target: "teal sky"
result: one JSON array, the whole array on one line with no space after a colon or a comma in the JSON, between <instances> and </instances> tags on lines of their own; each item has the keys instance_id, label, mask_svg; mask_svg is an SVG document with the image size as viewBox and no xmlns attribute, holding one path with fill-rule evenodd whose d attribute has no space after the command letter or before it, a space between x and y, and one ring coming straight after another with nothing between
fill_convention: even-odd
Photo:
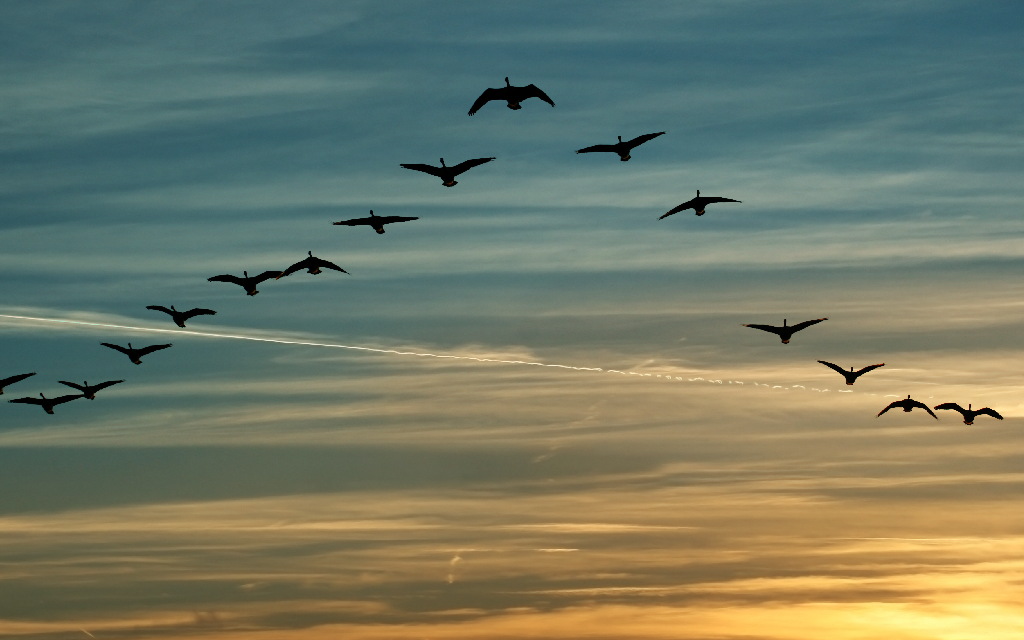
<instances>
[{"instance_id":1,"label":"teal sky","mask_svg":"<svg viewBox=\"0 0 1024 640\"><path fill-rule=\"evenodd\" d=\"M1024 629L1024 474L1022 333L1024 10L1014 2L523 2L496 7L466 2L58 2L6 3L0 35L0 378L35 370L37 376L6 388L2 399L70 391L57 380L126 382L46 413L31 405L0 405L0 635L17 638L250 637L283 638L692 638L704 640L959 640L1019 638ZM256 297L207 277L285 268L309 251L348 270L265 282ZM958 415L877 411L907 393L928 404L991 406L1007 419L964 425ZM557 106L530 99L516 112L495 101L468 118L475 97L509 77L515 85L537 84ZM498 158L463 175L454 189L398 164ZM660 130L666 134L636 149L630 162L574 150ZM420 218L379 234L330 224L372 211ZM776 337L739 325L829 317L782 346ZM135 365L98 343L174 344ZM743 201L657 218L698 191ZM215 308L182 330L146 305ZM886 362L849 388L818 359L855 367Z\"/></svg>"}]
</instances>

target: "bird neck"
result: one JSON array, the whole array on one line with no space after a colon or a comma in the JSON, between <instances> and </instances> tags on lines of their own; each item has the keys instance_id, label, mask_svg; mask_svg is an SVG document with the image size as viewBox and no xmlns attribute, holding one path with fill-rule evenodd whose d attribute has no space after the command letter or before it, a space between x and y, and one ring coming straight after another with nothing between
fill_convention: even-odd
<instances>
[{"instance_id":1,"label":"bird neck","mask_svg":"<svg viewBox=\"0 0 1024 640\"><path fill-rule=\"evenodd\" d=\"M506 86L506 87L510 87L511 86L508 77L505 78Z\"/></svg>"}]
</instances>

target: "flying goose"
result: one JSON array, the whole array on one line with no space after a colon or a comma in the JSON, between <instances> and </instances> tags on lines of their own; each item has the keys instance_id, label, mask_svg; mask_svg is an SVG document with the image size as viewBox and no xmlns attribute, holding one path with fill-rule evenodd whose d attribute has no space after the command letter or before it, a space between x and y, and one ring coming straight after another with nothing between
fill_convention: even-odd
<instances>
[{"instance_id":1,"label":"flying goose","mask_svg":"<svg viewBox=\"0 0 1024 640\"><path fill-rule=\"evenodd\" d=\"M665 133L666 132L660 132L656 133L645 134L623 143L621 136L618 136L619 143L615 144L599 144L577 150L576 154L596 152L612 152L618 154L621 161L628 161L631 157L630 152L634 148Z\"/></svg>"},{"instance_id":2,"label":"flying goose","mask_svg":"<svg viewBox=\"0 0 1024 640\"><path fill-rule=\"evenodd\" d=\"M258 294L257 285L269 279L274 278L280 274L280 271L265 271L258 275L251 277L247 276L247 271L243 271L244 277L239 277L229 274L220 275L208 278L209 282L225 282L235 284L243 287L249 296L254 296Z\"/></svg>"},{"instance_id":3,"label":"flying goose","mask_svg":"<svg viewBox=\"0 0 1024 640\"><path fill-rule=\"evenodd\" d=\"M372 209L369 217L359 218L343 221L333 223L333 225L342 225L353 226L366 225L371 227L379 234L385 234L384 225L393 223L417 220L419 217L391 216L375 216Z\"/></svg>"},{"instance_id":4,"label":"flying goose","mask_svg":"<svg viewBox=\"0 0 1024 640\"><path fill-rule=\"evenodd\" d=\"M944 403L933 407L937 410L954 410L960 413L964 419L964 424L972 425L975 418L980 415L987 415L1003 421L1002 416L992 409L987 407L977 410L971 410L971 403L966 410L956 403Z\"/></svg>"},{"instance_id":5,"label":"flying goose","mask_svg":"<svg viewBox=\"0 0 1024 640\"><path fill-rule=\"evenodd\" d=\"M2 395L5 387L25 379L32 376L37 374L34 372L32 373L20 374L16 375L0 380L0 395Z\"/></svg>"},{"instance_id":6,"label":"flying goose","mask_svg":"<svg viewBox=\"0 0 1024 640\"><path fill-rule=\"evenodd\" d=\"M870 365L863 368L858 371L854 372L851 366L849 373L837 365L826 361L818 360L818 362L834 370L843 375L846 380L846 384L852 386L859 377L864 374L877 368L884 366L884 363Z\"/></svg>"},{"instance_id":7,"label":"flying goose","mask_svg":"<svg viewBox=\"0 0 1024 640\"><path fill-rule=\"evenodd\" d=\"M53 408L57 405L61 404L84 397L83 395L66 395L48 399L40 392L40 398L26 397L9 400L10 403L19 403L32 404L40 406L44 409L47 414L54 414Z\"/></svg>"},{"instance_id":8,"label":"flying goose","mask_svg":"<svg viewBox=\"0 0 1024 640\"><path fill-rule=\"evenodd\" d=\"M96 392L113 385L124 382L124 380L115 380L113 381L108 381L94 385L89 385L87 381L80 385L76 383L64 381L59 381L59 383L76 389L82 392L84 398L94 401Z\"/></svg>"},{"instance_id":9,"label":"flying goose","mask_svg":"<svg viewBox=\"0 0 1024 640\"><path fill-rule=\"evenodd\" d=\"M168 348L173 344L153 345L138 349L132 348L130 341L127 348L108 343L100 343L104 346L121 352L128 356L131 361L137 365L141 364L140 358L152 352Z\"/></svg>"},{"instance_id":10,"label":"flying goose","mask_svg":"<svg viewBox=\"0 0 1024 640\"><path fill-rule=\"evenodd\" d=\"M483 105L492 100L505 100L509 109L516 110L521 109L520 102L533 97L539 98L554 107L554 102L539 88L532 84L523 87L511 86L508 77L505 77L506 86L498 88L488 88L476 100L467 114L473 116Z\"/></svg>"},{"instance_id":11,"label":"flying goose","mask_svg":"<svg viewBox=\"0 0 1024 640\"><path fill-rule=\"evenodd\" d=\"M892 402L875 417L878 417L885 413L889 410L895 408L902 408L904 412L910 412L915 408L919 408L923 409L934 418L938 419L928 406L920 402L911 399L909 395L906 399Z\"/></svg>"},{"instance_id":12,"label":"flying goose","mask_svg":"<svg viewBox=\"0 0 1024 640\"><path fill-rule=\"evenodd\" d=\"M453 179L463 173L476 166L492 161L496 157L487 157L467 160L452 167L446 166L443 158L440 157L441 167L437 167L425 164L400 164L401 167L426 173L441 178L445 187L454 187L458 182Z\"/></svg>"},{"instance_id":13,"label":"flying goose","mask_svg":"<svg viewBox=\"0 0 1024 640\"><path fill-rule=\"evenodd\" d=\"M348 274L348 272L331 262L313 256L310 250L308 257L292 265L278 275L275 279L279 279L306 268L309 274L318 275L321 271L321 267L331 269Z\"/></svg>"},{"instance_id":14,"label":"flying goose","mask_svg":"<svg viewBox=\"0 0 1024 640\"><path fill-rule=\"evenodd\" d=\"M702 216L705 212L705 208L707 204L719 202L742 202L737 200L720 197L709 197L701 196L699 190L697 190L697 197L679 205L658 218L661 219L687 209L694 209L697 216Z\"/></svg>"},{"instance_id":15,"label":"flying goose","mask_svg":"<svg viewBox=\"0 0 1024 640\"><path fill-rule=\"evenodd\" d=\"M792 326L787 326L786 318L782 327L778 327L770 325L754 324L744 324L743 326L752 328L776 334L781 338L783 344L788 344L793 334L815 324L829 319L827 318L819 318L821 319L808 320Z\"/></svg>"},{"instance_id":16,"label":"flying goose","mask_svg":"<svg viewBox=\"0 0 1024 640\"><path fill-rule=\"evenodd\" d=\"M200 315L216 315L215 311L209 309L199 308L194 308L188 311L177 311L173 305L169 309L165 307L157 305L151 305L146 307L147 309L160 311L170 315L177 326L184 328L186 327L185 322L191 318Z\"/></svg>"}]
</instances>

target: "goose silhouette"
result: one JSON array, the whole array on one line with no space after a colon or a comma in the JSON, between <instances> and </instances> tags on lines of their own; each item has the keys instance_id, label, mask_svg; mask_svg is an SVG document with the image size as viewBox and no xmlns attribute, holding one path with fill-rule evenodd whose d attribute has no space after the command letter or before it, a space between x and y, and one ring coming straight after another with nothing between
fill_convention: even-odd
<instances>
[{"instance_id":1,"label":"goose silhouette","mask_svg":"<svg viewBox=\"0 0 1024 640\"><path fill-rule=\"evenodd\" d=\"M743 326L760 330L776 334L780 337L783 344L788 344L793 334L815 324L829 319L827 317L802 322L791 326L787 325L786 318L782 327L759 324L743 324Z\"/></svg>"},{"instance_id":2,"label":"goose silhouette","mask_svg":"<svg viewBox=\"0 0 1024 640\"><path fill-rule=\"evenodd\" d=\"M307 269L309 274L316 275L321 274L321 268L327 268L348 274L348 272L331 262L313 256L310 250L308 257L292 265L278 275L275 279L279 279L292 274L303 269Z\"/></svg>"},{"instance_id":3,"label":"goose silhouette","mask_svg":"<svg viewBox=\"0 0 1024 640\"><path fill-rule=\"evenodd\" d=\"M376 216L371 209L369 217L359 218L344 221L334 222L333 225L340 225L355 226L364 225L372 227L378 234L385 234L384 225L401 222L417 220L419 217L391 216Z\"/></svg>"},{"instance_id":4,"label":"goose silhouette","mask_svg":"<svg viewBox=\"0 0 1024 640\"><path fill-rule=\"evenodd\" d=\"M59 381L59 383L76 389L82 392L84 398L94 401L96 392L116 384L124 382L124 380L115 380L113 381L108 381L94 385L89 385L87 381L80 385L76 383L64 381Z\"/></svg>"},{"instance_id":5,"label":"goose silhouette","mask_svg":"<svg viewBox=\"0 0 1024 640\"><path fill-rule=\"evenodd\" d=\"M705 212L706 205L711 203L726 202L734 202L738 203L742 201L721 197L713 197L701 196L699 190L697 190L697 197L679 205L658 218L663 219L676 213L689 209L694 209L697 216L702 216Z\"/></svg>"},{"instance_id":6,"label":"goose silhouette","mask_svg":"<svg viewBox=\"0 0 1024 640\"><path fill-rule=\"evenodd\" d=\"M34 371L33 373L20 374L16 375L0 380L0 395L2 395L5 387L23 380L29 377L36 375Z\"/></svg>"},{"instance_id":7,"label":"goose silhouette","mask_svg":"<svg viewBox=\"0 0 1024 640\"><path fill-rule=\"evenodd\" d=\"M851 366L849 373L837 365L826 361L818 360L818 362L834 370L843 375L846 380L846 384L852 386L858 378L868 372L880 367L885 366L883 363L867 366L855 372Z\"/></svg>"},{"instance_id":8,"label":"goose silhouette","mask_svg":"<svg viewBox=\"0 0 1024 640\"><path fill-rule=\"evenodd\" d=\"M483 105L492 100L505 100L509 109L516 110L521 109L520 103L527 99L535 97L540 99L554 107L554 102L541 90L533 84L521 87L511 85L508 77L505 77L506 86L498 88L488 88L480 95L469 110L468 115L473 116Z\"/></svg>"},{"instance_id":9,"label":"goose silhouette","mask_svg":"<svg viewBox=\"0 0 1024 640\"><path fill-rule=\"evenodd\" d=\"M84 397L82 394L74 395L68 395L51 398L47 398L40 392L40 398L26 397L9 400L10 403L17 403L32 404L40 406L44 409L47 414L54 414L53 408L57 405L61 404Z\"/></svg>"},{"instance_id":10,"label":"goose silhouette","mask_svg":"<svg viewBox=\"0 0 1024 640\"><path fill-rule=\"evenodd\" d=\"M275 278L280 275L281 271L265 271L258 275L251 277L248 276L247 271L243 271L244 277L238 277L230 274L226 274L210 277L207 281L214 282L225 282L235 284L243 287L247 295L254 296L260 292L255 287L268 279Z\"/></svg>"},{"instance_id":11,"label":"goose silhouette","mask_svg":"<svg viewBox=\"0 0 1024 640\"><path fill-rule=\"evenodd\" d=\"M938 419L928 406L920 402L911 399L909 394L906 399L895 401L891 403L881 411L880 411L876 417L879 417L891 409L896 408L902 408L904 412L910 412L915 408L919 408L923 409L934 418Z\"/></svg>"},{"instance_id":12,"label":"goose silhouette","mask_svg":"<svg viewBox=\"0 0 1024 640\"><path fill-rule=\"evenodd\" d=\"M631 159L630 151L636 147L665 133L666 132L659 132L657 133L644 134L626 142L622 142L622 137L618 136L619 143L615 144L599 144L577 150L576 154L598 152L610 152L618 154L621 161L627 161Z\"/></svg>"},{"instance_id":13,"label":"goose silhouette","mask_svg":"<svg viewBox=\"0 0 1024 640\"><path fill-rule=\"evenodd\" d=\"M173 304L169 309L165 307L157 305L151 305L146 307L147 309L160 311L171 316L176 325L182 328L186 327L185 322L193 317L200 315L216 315L215 311L209 309L199 308L194 308L188 311L177 311Z\"/></svg>"},{"instance_id":14,"label":"goose silhouette","mask_svg":"<svg viewBox=\"0 0 1024 640\"><path fill-rule=\"evenodd\" d=\"M491 161L497 158L492 157L487 157L468 160L451 167L446 166L443 158L440 157L441 167L437 167L425 164L400 164L401 167L412 170L420 171L441 178L445 187L452 187L459 183L454 178L474 167Z\"/></svg>"},{"instance_id":15,"label":"goose silhouette","mask_svg":"<svg viewBox=\"0 0 1024 640\"><path fill-rule=\"evenodd\" d=\"M958 412L963 416L964 424L972 425L976 417L980 415L987 415L995 418L999 420L1003 420L1002 416L992 409L987 407L977 410L971 410L971 403L966 410L956 403L944 403L933 407L937 410L953 410Z\"/></svg>"},{"instance_id":16,"label":"goose silhouette","mask_svg":"<svg viewBox=\"0 0 1024 640\"><path fill-rule=\"evenodd\" d=\"M132 362L137 365L141 364L140 358L150 353L171 347L173 344L153 345L138 349L133 348L129 341L127 348L108 343L100 343L104 346L118 351L127 355Z\"/></svg>"}]
</instances>

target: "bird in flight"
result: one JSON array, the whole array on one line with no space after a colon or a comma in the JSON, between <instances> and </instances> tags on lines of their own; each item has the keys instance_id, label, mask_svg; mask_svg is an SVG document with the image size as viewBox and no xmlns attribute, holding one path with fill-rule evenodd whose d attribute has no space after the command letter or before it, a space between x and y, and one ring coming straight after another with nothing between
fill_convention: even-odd
<instances>
[{"instance_id":1,"label":"bird in flight","mask_svg":"<svg viewBox=\"0 0 1024 640\"><path fill-rule=\"evenodd\" d=\"M150 353L171 347L173 344L153 345L138 349L133 348L129 342L127 348L108 343L100 343L104 346L121 352L128 356L131 361L137 365L141 364L140 358Z\"/></svg>"},{"instance_id":2,"label":"bird in flight","mask_svg":"<svg viewBox=\"0 0 1024 640\"><path fill-rule=\"evenodd\" d=\"M26 397L9 400L9 402L14 403L34 404L40 406L45 410L47 414L54 414L53 408L57 405L61 404L84 397L83 395L68 395L51 398L47 398L40 392L40 398Z\"/></svg>"},{"instance_id":3,"label":"bird in flight","mask_svg":"<svg viewBox=\"0 0 1024 640\"><path fill-rule=\"evenodd\" d=\"M186 327L185 322L193 317L200 315L216 315L215 311L209 309L199 308L194 308L188 311L177 311L173 305L169 309L165 307L157 305L151 305L146 307L147 309L161 311L171 316L176 325L182 328Z\"/></svg>"},{"instance_id":4,"label":"bird in flight","mask_svg":"<svg viewBox=\"0 0 1024 640\"><path fill-rule=\"evenodd\" d=\"M313 256L310 250L308 257L292 265L278 275L275 279L279 279L306 268L309 274L317 275L321 272L321 268L327 268L348 274L348 272L331 262Z\"/></svg>"},{"instance_id":5,"label":"bird in flight","mask_svg":"<svg viewBox=\"0 0 1024 640\"><path fill-rule=\"evenodd\" d=\"M971 410L971 403L966 410L956 403L944 403L933 407L937 410L954 410L960 413L964 419L964 424L972 425L975 418L980 415L987 415L1003 421L1002 416L992 409L987 407L977 410Z\"/></svg>"},{"instance_id":6,"label":"bird in flight","mask_svg":"<svg viewBox=\"0 0 1024 640\"><path fill-rule=\"evenodd\" d=\"M33 372L33 373L20 374L16 375L0 380L0 395L4 394L3 393L3 389L7 386L23 380L37 374Z\"/></svg>"},{"instance_id":7,"label":"bird in flight","mask_svg":"<svg viewBox=\"0 0 1024 640\"><path fill-rule=\"evenodd\" d=\"M697 216L702 216L705 212L705 208L707 204L719 202L742 202L734 199L719 197L711 197L701 196L699 190L697 190L697 197L679 205L658 218L663 219L678 212L693 208Z\"/></svg>"},{"instance_id":8,"label":"bird in flight","mask_svg":"<svg viewBox=\"0 0 1024 640\"><path fill-rule=\"evenodd\" d=\"M498 88L487 88L476 100L467 114L473 116L483 105L492 100L505 100L509 109L516 110L521 109L520 102L535 96L554 107L554 102L539 88L532 84L523 87L511 86L508 77L505 77L506 86Z\"/></svg>"},{"instance_id":9,"label":"bird in flight","mask_svg":"<svg viewBox=\"0 0 1024 640\"><path fill-rule=\"evenodd\" d=\"M401 167L426 173L441 178L445 187L452 187L459 183L454 178L474 167L491 161L497 158L492 157L467 160L452 167L447 167L443 158L440 157L441 167L437 167L425 164L400 164Z\"/></svg>"},{"instance_id":10,"label":"bird in flight","mask_svg":"<svg viewBox=\"0 0 1024 640\"><path fill-rule=\"evenodd\" d=\"M226 274L210 277L207 281L214 282L225 282L235 284L243 287L249 296L253 296L257 294L256 286L265 281L272 278L276 278L282 272L278 271L265 271L258 275L251 277L248 276L247 271L243 271L244 277L238 277L230 274Z\"/></svg>"},{"instance_id":11,"label":"bird in flight","mask_svg":"<svg viewBox=\"0 0 1024 640\"><path fill-rule=\"evenodd\" d=\"M599 144L577 150L576 154L596 152L612 152L618 154L621 161L627 161L631 158L630 151L636 147L665 133L666 132L659 132L641 135L631 140L623 142L621 136L618 136L619 143L615 144Z\"/></svg>"},{"instance_id":12,"label":"bird in flight","mask_svg":"<svg viewBox=\"0 0 1024 640\"><path fill-rule=\"evenodd\" d=\"M375 216L371 209L369 217L359 218L343 221L333 223L333 225L340 225L355 226L364 225L372 227L378 234L385 234L384 225L394 223L417 220L418 217L392 216Z\"/></svg>"},{"instance_id":13,"label":"bird in flight","mask_svg":"<svg viewBox=\"0 0 1024 640\"><path fill-rule=\"evenodd\" d=\"M827 317L802 322L788 327L786 318L782 327L758 324L744 324L743 326L752 328L776 334L781 338L783 344L788 344L793 334L815 324L829 319Z\"/></svg>"},{"instance_id":14,"label":"bird in flight","mask_svg":"<svg viewBox=\"0 0 1024 640\"><path fill-rule=\"evenodd\" d=\"M94 401L96 392L113 385L124 382L124 380L115 380L113 381L108 381L94 385L89 385L87 381L80 385L76 383L64 381L59 381L59 383L76 389L82 392L84 398Z\"/></svg>"},{"instance_id":15,"label":"bird in flight","mask_svg":"<svg viewBox=\"0 0 1024 640\"><path fill-rule=\"evenodd\" d=\"M858 371L854 372L851 366L849 373L837 365L826 361L818 360L818 362L834 370L843 375L846 380L846 384L851 386L856 382L857 378L866 373L880 367L885 366L884 363L870 365L863 368Z\"/></svg>"},{"instance_id":16,"label":"bird in flight","mask_svg":"<svg viewBox=\"0 0 1024 640\"><path fill-rule=\"evenodd\" d=\"M910 412L915 408L919 408L923 409L934 418L938 419L928 406L920 402L911 399L909 395L906 399L895 401L891 403L879 413L876 417L878 417L885 413L889 410L895 408L902 408L904 412Z\"/></svg>"}]
</instances>

